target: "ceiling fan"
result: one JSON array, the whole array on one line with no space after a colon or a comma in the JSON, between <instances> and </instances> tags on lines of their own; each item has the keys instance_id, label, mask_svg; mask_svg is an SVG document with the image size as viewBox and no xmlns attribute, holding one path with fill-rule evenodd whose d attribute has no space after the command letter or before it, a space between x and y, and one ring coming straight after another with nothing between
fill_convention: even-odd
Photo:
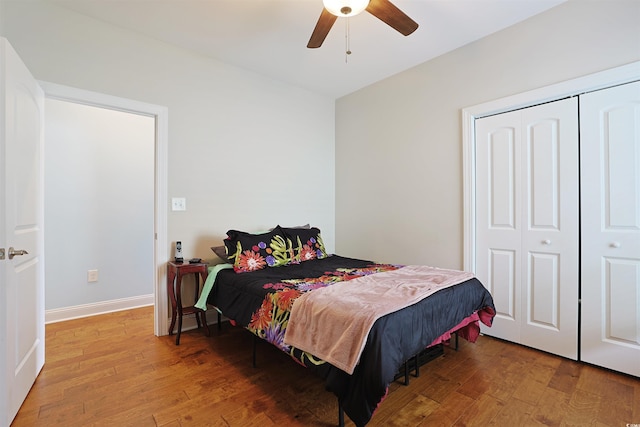
<instances>
[{"instance_id":1,"label":"ceiling fan","mask_svg":"<svg viewBox=\"0 0 640 427\"><path fill-rule=\"evenodd\" d=\"M347 17L354 16L365 10L401 33L406 36L412 33L418 28L418 24L388 0L323 0L324 7L318 20L307 46L309 48L316 48L320 47L334 24L338 17Z\"/></svg>"}]
</instances>

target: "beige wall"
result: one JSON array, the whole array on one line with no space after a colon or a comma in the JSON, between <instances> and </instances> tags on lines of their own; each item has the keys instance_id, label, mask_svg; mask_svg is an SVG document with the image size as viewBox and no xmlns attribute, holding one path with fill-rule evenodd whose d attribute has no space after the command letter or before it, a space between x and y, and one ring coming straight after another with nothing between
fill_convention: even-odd
<instances>
[{"instance_id":1,"label":"beige wall","mask_svg":"<svg viewBox=\"0 0 640 427\"><path fill-rule=\"evenodd\" d=\"M334 248L334 100L276 81L98 21L57 6L38 1L2 0L0 10L3 16L0 34L6 37L37 79L50 82L168 107L169 126L168 197L186 197L187 212L168 212L168 238L170 242L182 240L184 257L197 257L218 261L208 247L220 243L229 228L253 231L262 230L280 223L286 226L308 223L321 227L328 248Z\"/></svg>"},{"instance_id":2,"label":"beige wall","mask_svg":"<svg viewBox=\"0 0 640 427\"><path fill-rule=\"evenodd\" d=\"M173 257L173 241L182 240L184 258L199 257L214 263L221 262L208 248L221 244L229 228L258 232L279 224L286 226L309 223L321 227L328 250L333 251L335 239L334 100L190 52L95 20L49 3L32 0L0 0L0 35L6 37L36 78L43 81L168 107L168 202L173 197L186 197L187 212L168 212L167 253ZM47 281L47 309L58 309L127 297L146 296L152 291L152 283L139 283L119 293L122 283L112 288L105 281L121 272L109 270L104 256L83 256L83 263L72 263L73 270L65 273L76 280L65 282ZM86 283L87 269L100 268L100 286ZM120 239L119 233L104 233L104 239ZM133 153L125 149L121 154L129 162ZM138 260L149 258L133 253L127 259ZM109 247L119 242L103 241L102 247ZM71 295L71 298L54 298L50 295ZM77 228L65 230L73 235Z\"/></svg>"},{"instance_id":3,"label":"beige wall","mask_svg":"<svg viewBox=\"0 0 640 427\"><path fill-rule=\"evenodd\" d=\"M213 259L207 247L218 242L229 228L256 230L278 223L290 225L310 222L321 227L328 247L341 254L387 262L426 264L457 268L462 266L462 163L460 111L465 107L640 60L640 2L620 0L600 1L574 0L488 37L347 96L333 100L128 32L39 1L1 0L0 34L6 36L38 79L165 106L169 108L169 197L187 197L187 212L169 212L169 241L185 241L185 255Z\"/></svg>"},{"instance_id":4,"label":"beige wall","mask_svg":"<svg viewBox=\"0 0 640 427\"><path fill-rule=\"evenodd\" d=\"M621 0L604 1L572 0L537 16L342 98L336 102L336 253L384 262L432 265L451 268L463 268L463 230L461 112L463 108L626 64L640 59L640 2Z\"/></svg>"}]
</instances>

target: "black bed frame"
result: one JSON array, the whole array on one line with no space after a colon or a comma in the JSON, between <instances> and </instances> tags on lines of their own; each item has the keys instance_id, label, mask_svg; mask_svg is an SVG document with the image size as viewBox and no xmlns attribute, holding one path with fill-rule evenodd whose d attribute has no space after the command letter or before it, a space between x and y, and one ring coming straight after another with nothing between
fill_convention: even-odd
<instances>
[{"instance_id":1,"label":"black bed frame","mask_svg":"<svg viewBox=\"0 0 640 427\"><path fill-rule=\"evenodd\" d=\"M444 354L444 344L441 343L434 346L428 347L412 357L405 361L401 368L394 377L394 382L403 377L404 377L403 385L408 386L410 382L410 372L414 371L414 377L419 377L420 373L420 367ZM256 359L257 343L262 340L257 336L252 334L253 338L252 353L252 365L255 369L257 366ZM344 411L339 399L338 402L338 427L344 427ZM453 333L455 339L453 349L457 352L459 343L457 331Z\"/></svg>"}]
</instances>

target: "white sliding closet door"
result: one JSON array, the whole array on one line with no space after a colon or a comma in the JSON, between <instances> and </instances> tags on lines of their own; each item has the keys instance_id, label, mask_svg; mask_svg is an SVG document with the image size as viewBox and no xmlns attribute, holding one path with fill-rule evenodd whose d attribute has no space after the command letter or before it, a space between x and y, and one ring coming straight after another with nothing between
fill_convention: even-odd
<instances>
[{"instance_id":1,"label":"white sliding closet door","mask_svg":"<svg viewBox=\"0 0 640 427\"><path fill-rule=\"evenodd\" d=\"M578 340L578 122L577 99L571 98L476 120L476 274L493 295L497 310L493 328L484 328L483 333L519 343L577 360Z\"/></svg>"},{"instance_id":2,"label":"white sliding closet door","mask_svg":"<svg viewBox=\"0 0 640 427\"><path fill-rule=\"evenodd\" d=\"M581 158L582 271L582 299L581 360L636 376L640 376L640 81L580 96Z\"/></svg>"}]
</instances>

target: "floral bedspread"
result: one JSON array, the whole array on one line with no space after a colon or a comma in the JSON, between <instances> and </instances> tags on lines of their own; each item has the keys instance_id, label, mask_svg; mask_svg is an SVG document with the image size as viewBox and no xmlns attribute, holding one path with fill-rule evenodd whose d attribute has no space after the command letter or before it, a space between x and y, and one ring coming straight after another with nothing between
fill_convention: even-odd
<instances>
[{"instance_id":1,"label":"floral bedspread","mask_svg":"<svg viewBox=\"0 0 640 427\"><path fill-rule=\"evenodd\" d=\"M274 291L266 294L260 308L254 312L248 325L247 329L259 337L275 345L295 359L304 364L302 358L309 360L315 360L315 364L322 362L315 359L310 353L302 351L297 352L295 348L285 344L284 339L285 332L289 319L293 302L303 293L344 281L381 272L395 270L400 266L381 264L375 264L366 267L342 268L326 272L322 276L297 279L283 279L275 283L267 283L263 285L264 289Z\"/></svg>"},{"instance_id":2,"label":"floral bedspread","mask_svg":"<svg viewBox=\"0 0 640 427\"><path fill-rule=\"evenodd\" d=\"M284 336L293 303L303 293L355 278L398 269L400 265L378 264L367 261L333 255L326 258L307 261L294 265L265 269L247 273L237 273L229 269L219 271L207 302L216 307L230 320L276 346L302 365L312 369L325 380L327 389L336 395L349 418L359 427L368 423L378 405L386 395L388 386L404 361L421 351L444 333L449 331L468 317L481 310L495 313L495 308L490 294L476 278L439 291L418 303L378 319L372 327L359 363L351 375L308 353L284 343Z\"/></svg>"}]
</instances>

